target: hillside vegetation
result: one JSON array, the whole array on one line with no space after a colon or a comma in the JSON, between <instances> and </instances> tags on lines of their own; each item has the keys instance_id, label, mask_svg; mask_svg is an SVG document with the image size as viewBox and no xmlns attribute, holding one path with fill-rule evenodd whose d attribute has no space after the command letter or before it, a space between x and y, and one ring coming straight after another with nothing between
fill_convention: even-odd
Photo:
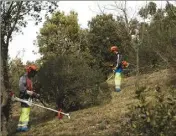
<instances>
[{"instance_id":1,"label":"hillside vegetation","mask_svg":"<svg viewBox=\"0 0 176 136\"><path fill-rule=\"evenodd\" d=\"M71 112L71 117L70 121L66 116L61 120L55 117L53 113L42 109L38 109L37 107L33 107L32 112L31 120L32 120L31 124L31 129L29 132L12 134L18 136L45 136L52 135L63 136L70 135L74 136L83 135L88 136L92 135L105 136L109 135L110 136L123 135L122 131L124 126L123 125L128 119L127 114L131 112L130 107L139 103L139 99L136 98L135 87L134 88L135 77L131 77L123 79L123 90L119 93L113 92L113 79L108 82L109 86L111 89L112 101L107 104L93 107L82 110ZM163 70L161 71L150 74L141 75L140 80L141 86L146 86L145 91L148 103L151 103L153 106L155 102L155 96L158 92L156 90L158 85L161 87L161 91L167 96L167 92L170 87L165 85L168 80L168 70ZM13 121L17 121L19 114L19 108L14 108ZM20 105L15 103L16 107Z\"/></svg>"},{"instance_id":2,"label":"hillside vegetation","mask_svg":"<svg viewBox=\"0 0 176 136\"><path fill-rule=\"evenodd\" d=\"M2 48L1 57L2 64L1 71L1 75L2 82L1 87L2 93L0 93L1 101L1 125L2 136L13 135L79 135L108 135L131 136L175 136L176 125L176 90L175 92L176 83L176 2L172 1L166 1L164 6L158 6L158 2L144 2L142 7L134 9L128 8L129 4L127 1L115 1L103 6L97 6L101 12L97 13L87 21L87 28L83 28L79 22L81 16L75 11L70 9L68 13L62 11L59 7L60 1L47 2L43 1L1 1L2 8L1 13L2 18L1 43ZM71 113L71 119L64 118L62 121L55 117L55 113L41 109L37 107L32 107L30 119L31 128L29 132L23 133L15 133L20 112L20 107L19 103L13 103L8 92L12 91L19 97L19 78L26 72L25 69L29 64L34 64L39 69L36 75L32 80L33 84L33 90L40 95L41 100L50 107L56 109L61 108L66 112ZM42 56L34 61L29 61L33 58L27 55L32 51L28 49L24 56L30 59L25 63L21 62L24 58L19 58L20 53L14 58L10 58L9 49L9 44L14 39L14 35L19 36L28 25L29 19L32 19L35 25L42 25L31 47L35 46L39 51L33 53ZM114 83L113 79L105 83L117 62L117 55L111 51L111 46L117 46L118 53L122 55L123 61L127 61L130 65L124 71L122 87L122 91L118 93L114 92ZM17 48L22 43L20 39L18 44L13 45ZM25 36L30 39L29 35L25 32ZM130 16L132 12L136 16Z\"/></svg>"}]
</instances>

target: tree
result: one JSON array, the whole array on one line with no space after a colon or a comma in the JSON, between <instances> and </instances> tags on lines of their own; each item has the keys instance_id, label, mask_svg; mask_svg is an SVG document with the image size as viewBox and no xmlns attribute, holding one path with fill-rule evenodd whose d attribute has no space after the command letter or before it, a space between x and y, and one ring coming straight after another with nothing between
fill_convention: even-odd
<instances>
[{"instance_id":1,"label":"tree","mask_svg":"<svg viewBox=\"0 0 176 136\"><path fill-rule=\"evenodd\" d=\"M13 39L12 37L13 35L12 34L16 32L20 32L22 28L27 26L27 22L26 18L29 16L31 16L36 22L37 25L41 20L42 18L40 15L41 11L45 9L47 15L49 12L53 12L57 7L57 3L55 2L34 2L30 1L26 2L21 1L17 2L13 1L2 1L0 2L1 6L1 18L2 16L1 25L2 26L1 33L1 55L2 69L2 73L3 77L2 84L4 86L2 92L3 90L3 94L7 93L7 91L9 91L10 87L9 83L8 70L8 50L9 42ZM4 100L3 108L1 105L2 111L3 112L7 111L6 112L6 119L8 120L10 104L10 99L7 97L5 101ZM4 117L5 116L1 117L4 118ZM5 95L8 96L7 94ZM1 128L4 129L6 128Z\"/></svg>"},{"instance_id":2,"label":"tree","mask_svg":"<svg viewBox=\"0 0 176 136\"><path fill-rule=\"evenodd\" d=\"M112 10L113 11L112 13L114 17L115 15L116 20L117 28L116 30L121 40L121 45L120 50L123 55L127 58L131 65L129 66L135 66L136 64L136 68L139 69L138 63L137 62L139 61L136 61L139 55L136 47L137 47L132 40L132 35L134 35L135 31L136 30L140 28L140 22L135 18L129 18L127 6L127 1L123 1L125 2L115 2L112 4L104 6L104 10L103 11L106 10L108 11ZM101 10L99 6L100 11ZM138 71L137 69L136 71Z\"/></svg>"},{"instance_id":3,"label":"tree","mask_svg":"<svg viewBox=\"0 0 176 136\"><path fill-rule=\"evenodd\" d=\"M166 9L159 9L156 7L154 7L154 8L156 12L152 12L149 25L148 25L146 33L144 36L144 39L145 49L150 48L150 51L154 52L157 56L159 58L165 63L161 64L164 65L168 67L170 64L174 64L171 62L175 62L175 53L176 53L174 48L175 48L172 43L174 38L175 38L176 32L175 34L176 27L175 25L176 21L175 17L171 11L168 4L167 4L165 8ZM148 7L155 4L149 4L147 8L148 9L153 9ZM149 12L145 14L147 14L151 13L149 10ZM174 6L172 6L173 8L174 10ZM150 59L152 57L151 55Z\"/></svg>"},{"instance_id":4,"label":"tree","mask_svg":"<svg viewBox=\"0 0 176 136\"><path fill-rule=\"evenodd\" d=\"M107 75L106 69L108 69L104 67L108 61L109 63L112 57L113 57L109 50L112 45L117 45L120 49L121 43L121 38L118 32L117 33L118 26L117 22L116 22L111 13L107 15L105 14L102 15L98 15L91 20L88 24L89 28L89 32L88 37L89 42L88 47L92 56L93 56L95 60L95 64L96 62L100 68L103 68L103 73L104 71Z\"/></svg>"},{"instance_id":5,"label":"tree","mask_svg":"<svg viewBox=\"0 0 176 136\"><path fill-rule=\"evenodd\" d=\"M43 28L41 28L40 33L37 38L37 45L39 48L39 52L42 56L43 54L43 59L46 59L55 56L62 55L75 52L76 51L78 46L77 45L79 38L79 32L80 28L78 24L78 14L73 11L71 11L69 15L65 15L65 13L63 12L59 12L59 11L55 13L54 13L51 18L47 18L46 22L44 24Z\"/></svg>"}]
</instances>

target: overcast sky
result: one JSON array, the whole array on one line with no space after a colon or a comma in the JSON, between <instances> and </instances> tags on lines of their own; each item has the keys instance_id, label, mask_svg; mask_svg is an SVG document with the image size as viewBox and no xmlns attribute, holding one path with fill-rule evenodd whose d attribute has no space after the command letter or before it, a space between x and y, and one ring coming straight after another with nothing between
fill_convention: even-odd
<instances>
[{"instance_id":1,"label":"overcast sky","mask_svg":"<svg viewBox=\"0 0 176 136\"><path fill-rule=\"evenodd\" d=\"M9 52L10 58L15 58L17 55L18 53L18 57L22 58L22 60L25 64L26 60L33 61L39 58L41 56L38 54L34 55L33 50L37 53L38 49L37 47L33 45L34 40L36 40L37 33L42 26L43 24L43 22L41 23L37 26L35 26L33 21L31 20L32 21L28 21L28 24L26 28L22 29L22 30L24 34L17 34L13 36L13 40L10 44L9 48ZM102 8L104 5L108 5L114 3L113 1L62 1L60 2L59 3L59 10L66 12L64 13L69 13L70 10L73 10L77 12L78 14L79 23L82 28L87 28L87 23L92 17L96 16L96 14L100 13L100 11L97 5L99 2L99 4ZM128 13L129 17L131 17L136 16L137 10L140 9L141 6L146 4L146 2L144 1L128 1L127 4ZM161 7L162 5L164 8L165 2L165 1L157 1L157 5ZM23 50L26 52L22 53L22 51ZM114 11L108 11L112 13Z\"/></svg>"}]
</instances>

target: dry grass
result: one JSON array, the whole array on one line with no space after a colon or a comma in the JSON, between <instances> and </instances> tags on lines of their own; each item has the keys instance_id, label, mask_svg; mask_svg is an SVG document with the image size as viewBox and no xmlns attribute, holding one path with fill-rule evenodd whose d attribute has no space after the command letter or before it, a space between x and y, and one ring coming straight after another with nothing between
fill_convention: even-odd
<instances>
[{"instance_id":1,"label":"dry grass","mask_svg":"<svg viewBox=\"0 0 176 136\"><path fill-rule=\"evenodd\" d=\"M57 119L56 117L54 118L52 114L50 118L42 119L44 118L41 118L46 116L44 111L40 111L43 114L35 114L35 116L32 116L31 116L33 121L32 124L30 131L25 133L21 133L11 134L14 136L50 136L48 135L57 136L85 136L100 135L102 136L115 135L117 131L120 126L119 119L124 116L124 114L128 112L128 106L133 104L137 102L138 101L134 98L135 94L135 86L134 88L135 77L130 77L123 80L123 90L119 93L113 92L112 90L112 98L111 102L105 105L98 106L74 112L71 113L71 118L70 120L65 117L61 120ZM147 75L142 75L140 78L140 85L145 85L149 88L153 88L156 84L165 86L164 85L164 81L167 80L167 72L168 71L164 70L162 71ZM109 82L108 80L109 87L113 88L113 82L112 78ZM39 111L39 110L38 107L35 111ZM17 116L16 113L12 117ZM34 114L34 110L31 112ZM13 120L16 121L18 120Z\"/></svg>"}]
</instances>

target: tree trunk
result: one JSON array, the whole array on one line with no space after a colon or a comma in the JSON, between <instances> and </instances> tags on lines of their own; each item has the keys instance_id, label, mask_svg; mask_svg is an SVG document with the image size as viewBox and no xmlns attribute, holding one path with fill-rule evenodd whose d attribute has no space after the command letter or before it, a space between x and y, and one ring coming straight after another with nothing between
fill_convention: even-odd
<instances>
[{"instance_id":1,"label":"tree trunk","mask_svg":"<svg viewBox=\"0 0 176 136\"><path fill-rule=\"evenodd\" d=\"M1 115L1 129L3 136L7 135L8 134L7 129L7 123L9 118L11 105L10 106L10 102L11 102L9 97L8 96L9 88L9 84L8 67L8 44L5 44L3 40L1 43L2 43L1 46L2 44L1 53L1 69L2 67L1 75L2 73L1 82L1 112L2 110Z\"/></svg>"},{"instance_id":2,"label":"tree trunk","mask_svg":"<svg viewBox=\"0 0 176 136\"><path fill-rule=\"evenodd\" d=\"M2 52L1 50L2 56L2 67L3 71L2 72L3 78L3 82L6 89L9 89L9 83L8 68L8 45L7 44L3 44L2 42Z\"/></svg>"},{"instance_id":3,"label":"tree trunk","mask_svg":"<svg viewBox=\"0 0 176 136\"><path fill-rule=\"evenodd\" d=\"M7 129L7 125L8 119L6 111L7 111L8 100L7 96L8 96L6 91L4 87L3 86L2 84L1 86L1 112L2 110L1 115L1 132L2 136L6 136L8 134Z\"/></svg>"},{"instance_id":4,"label":"tree trunk","mask_svg":"<svg viewBox=\"0 0 176 136\"><path fill-rule=\"evenodd\" d=\"M1 81L1 89L0 93L1 101L1 123L0 121L1 125L1 129L0 132L1 130L0 134L2 134L4 136L8 135L7 134L7 123L8 117L5 115L7 115L5 111L6 111L5 108L6 110L8 103L7 105L8 101L7 92L5 88L4 84L3 80L4 82L3 77L3 68L0 70L2 70L1 73L2 74Z\"/></svg>"},{"instance_id":5,"label":"tree trunk","mask_svg":"<svg viewBox=\"0 0 176 136\"><path fill-rule=\"evenodd\" d=\"M137 47L136 52L136 81L135 86L138 91L139 87L139 47Z\"/></svg>"}]
</instances>

